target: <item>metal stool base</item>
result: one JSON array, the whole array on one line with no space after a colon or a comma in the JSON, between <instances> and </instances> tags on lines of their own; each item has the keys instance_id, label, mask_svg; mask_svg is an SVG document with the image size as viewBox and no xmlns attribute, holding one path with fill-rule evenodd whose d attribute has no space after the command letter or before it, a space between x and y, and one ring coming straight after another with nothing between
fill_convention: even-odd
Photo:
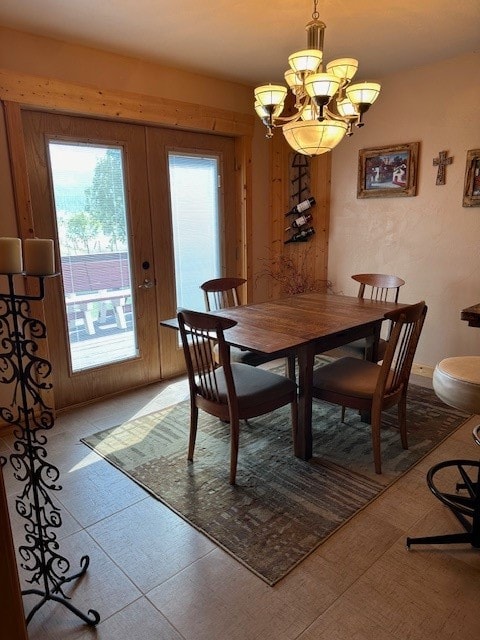
<instances>
[{"instance_id":1,"label":"metal stool base","mask_svg":"<svg viewBox=\"0 0 480 640\"><path fill-rule=\"evenodd\" d=\"M475 548L480 548L480 462L469 460L449 460L434 465L427 474L427 484L434 495L450 509L465 529L465 533L459 533L413 538L407 537L406 542L407 550L413 544L449 544L468 543ZM467 490L467 495L452 494L440 491L435 484L434 479L435 474L441 469L456 466L462 481L456 485L456 490ZM473 467L478 469L476 480L472 479L465 467Z\"/></svg>"}]
</instances>

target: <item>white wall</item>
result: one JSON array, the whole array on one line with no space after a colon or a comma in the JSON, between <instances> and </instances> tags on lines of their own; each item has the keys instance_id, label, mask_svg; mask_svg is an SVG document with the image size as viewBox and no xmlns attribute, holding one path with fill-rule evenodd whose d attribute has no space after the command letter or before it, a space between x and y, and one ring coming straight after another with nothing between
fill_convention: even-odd
<instances>
[{"instance_id":1,"label":"white wall","mask_svg":"<svg viewBox=\"0 0 480 640\"><path fill-rule=\"evenodd\" d=\"M417 364L431 366L444 357L467 354L480 354L480 329L470 328L460 317L461 309L480 302L480 207L463 208L462 200L467 149L480 149L480 53L474 53L429 66L389 76L382 81L382 92L377 102L365 116L366 125L351 138L342 142L333 153L329 259L329 277L337 291L354 295L358 288L349 275L364 272L397 274L407 282L401 290L400 300L414 303L424 298L430 308L415 360ZM417 196L413 197L361 199L356 198L358 157L359 149L405 143L420 141ZM446 185L436 186L437 169L432 162L443 149L454 161L446 170Z\"/></svg>"}]
</instances>

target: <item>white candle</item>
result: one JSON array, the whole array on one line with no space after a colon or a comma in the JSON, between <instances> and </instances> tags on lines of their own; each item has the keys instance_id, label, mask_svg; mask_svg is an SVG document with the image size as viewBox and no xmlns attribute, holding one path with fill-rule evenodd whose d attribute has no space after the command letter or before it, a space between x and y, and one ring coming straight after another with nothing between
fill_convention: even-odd
<instances>
[{"instance_id":1,"label":"white candle","mask_svg":"<svg viewBox=\"0 0 480 640\"><path fill-rule=\"evenodd\" d=\"M4 274L21 273L23 269L22 258L22 247L20 238L1 237L0 240L0 273Z\"/></svg>"},{"instance_id":2,"label":"white candle","mask_svg":"<svg viewBox=\"0 0 480 640\"><path fill-rule=\"evenodd\" d=\"M32 275L51 275L55 273L55 268L54 247L53 240L49 239L42 239L34 238L34 239L24 239L24 255L25 273Z\"/></svg>"}]
</instances>

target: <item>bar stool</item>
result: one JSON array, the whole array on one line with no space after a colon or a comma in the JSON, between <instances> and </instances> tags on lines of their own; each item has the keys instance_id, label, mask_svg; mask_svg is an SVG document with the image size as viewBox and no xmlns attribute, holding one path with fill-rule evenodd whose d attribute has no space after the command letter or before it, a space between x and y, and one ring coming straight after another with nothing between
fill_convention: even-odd
<instances>
[{"instance_id":1,"label":"bar stool","mask_svg":"<svg viewBox=\"0 0 480 640\"><path fill-rule=\"evenodd\" d=\"M434 495L452 511L464 528L466 532L424 537L406 538L406 545L408 550L412 544L441 544L470 543L473 548L480 548L480 462L476 460L457 459L445 461L435 465L427 472L427 484ZM480 414L480 356L465 356L444 359L436 365L433 377L433 387L436 394L446 404L473 414ZM457 493L449 493L439 489L441 470L455 467L461 479L455 486ZM473 429L473 438L476 444L480 446L480 424ZM459 490L466 490L465 494L458 494Z\"/></svg>"}]
</instances>

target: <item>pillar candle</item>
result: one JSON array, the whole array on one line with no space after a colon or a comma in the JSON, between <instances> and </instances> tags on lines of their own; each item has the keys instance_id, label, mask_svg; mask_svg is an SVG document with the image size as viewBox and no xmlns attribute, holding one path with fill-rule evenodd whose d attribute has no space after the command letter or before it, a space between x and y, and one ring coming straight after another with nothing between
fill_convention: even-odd
<instances>
[{"instance_id":1,"label":"pillar candle","mask_svg":"<svg viewBox=\"0 0 480 640\"><path fill-rule=\"evenodd\" d=\"M20 238L1 237L0 240L0 273L4 274L21 273L23 268L22 261L22 247Z\"/></svg>"},{"instance_id":2,"label":"pillar candle","mask_svg":"<svg viewBox=\"0 0 480 640\"><path fill-rule=\"evenodd\" d=\"M34 238L34 239L24 239L24 258L25 272L30 275L51 275L55 273L55 268L54 247L53 240L49 239L42 239Z\"/></svg>"}]
</instances>

